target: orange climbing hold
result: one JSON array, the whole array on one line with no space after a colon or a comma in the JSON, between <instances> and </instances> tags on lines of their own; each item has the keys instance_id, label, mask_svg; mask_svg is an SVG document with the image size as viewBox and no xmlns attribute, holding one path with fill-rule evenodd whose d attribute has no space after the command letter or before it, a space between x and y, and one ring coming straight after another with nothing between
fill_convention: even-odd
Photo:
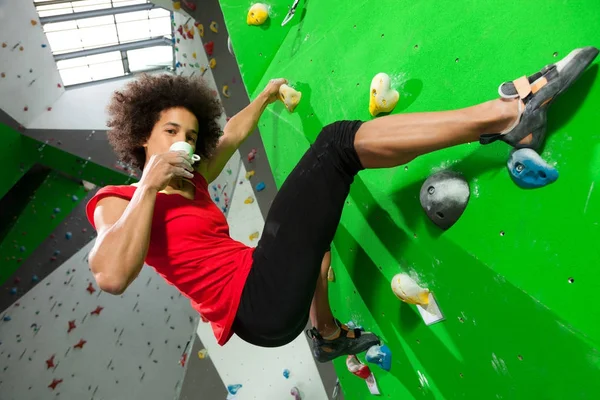
<instances>
[{"instance_id":1,"label":"orange climbing hold","mask_svg":"<svg viewBox=\"0 0 600 400\"><path fill-rule=\"evenodd\" d=\"M30 22L32 26L35 26L39 23L35 20L31 20Z\"/></svg>"}]
</instances>

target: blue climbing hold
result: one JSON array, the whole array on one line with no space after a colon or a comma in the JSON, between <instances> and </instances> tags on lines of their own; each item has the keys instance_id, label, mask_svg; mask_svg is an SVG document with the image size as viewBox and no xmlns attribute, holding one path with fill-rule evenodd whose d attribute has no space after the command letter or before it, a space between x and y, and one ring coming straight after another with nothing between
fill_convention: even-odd
<instances>
[{"instance_id":1,"label":"blue climbing hold","mask_svg":"<svg viewBox=\"0 0 600 400\"><path fill-rule=\"evenodd\" d=\"M37 282L39 281L39 277L37 275L33 275L32 278L32 282Z\"/></svg>"},{"instance_id":2,"label":"blue climbing hold","mask_svg":"<svg viewBox=\"0 0 600 400\"><path fill-rule=\"evenodd\" d=\"M54 213L60 213L61 211L61 209L57 207L55 208L54 209Z\"/></svg>"},{"instance_id":3,"label":"blue climbing hold","mask_svg":"<svg viewBox=\"0 0 600 400\"><path fill-rule=\"evenodd\" d=\"M11 288L10 293L12 295L16 295L17 293L17 289L18 288L15 287Z\"/></svg>"},{"instance_id":4,"label":"blue climbing hold","mask_svg":"<svg viewBox=\"0 0 600 400\"><path fill-rule=\"evenodd\" d=\"M217 196L215 196L214 200L215 202L219 202L220 200L221 199Z\"/></svg>"},{"instance_id":5,"label":"blue climbing hold","mask_svg":"<svg viewBox=\"0 0 600 400\"><path fill-rule=\"evenodd\" d=\"M233 395L237 394L237 393L242 386L241 384L236 384L234 385L228 385L227 388L228 392Z\"/></svg>"},{"instance_id":6,"label":"blue climbing hold","mask_svg":"<svg viewBox=\"0 0 600 400\"><path fill-rule=\"evenodd\" d=\"M175 66L177 67L175 68L181 68L182 66L181 62L178 61Z\"/></svg>"},{"instance_id":7,"label":"blue climbing hold","mask_svg":"<svg viewBox=\"0 0 600 400\"><path fill-rule=\"evenodd\" d=\"M70 232L66 232L65 237L67 240L71 239L72 237L72 233Z\"/></svg>"},{"instance_id":8,"label":"blue climbing hold","mask_svg":"<svg viewBox=\"0 0 600 400\"><path fill-rule=\"evenodd\" d=\"M74 195L72 195L72 201L73 201L75 202L79 200L78 196Z\"/></svg>"},{"instance_id":9,"label":"blue climbing hold","mask_svg":"<svg viewBox=\"0 0 600 400\"><path fill-rule=\"evenodd\" d=\"M387 371L391 370L391 364L392 354L390 349L385 345L380 346L378 345L370 347L366 354L365 359L369 362L379 365L383 369Z\"/></svg>"},{"instance_id":10,"label":"blue climbing hold","mask_svg":"<svg viewBox=\"0 0 600 400\"><path fill-rule=\"evenodd\" d=\"M46 48L48 46L46 44L42 44L41 46L42 48Z\"/></svg>"},{"instance_id":11,"label":"blue climbing hold","mask_svg":"<svg viewBox=\"0 0 600 400\"><path fill-rule=\"evenodd\" d=\"M3 320L6 321L11 321L11 317L9 316L4 316Z\"/></svg>"},{"instance_id":12,"label":"blue climbing hold","mask_svg":"<svg viewBox=\"0 0 600 400\"><path fill-rule=\"evenodd\" d=\"M53 254L56 256L60 254L60 250L55 250Z\"/></svg>"},{"instance_id":13,"label":"blue climbing hold","mask_svg":"<svg viewBox=\"0 0 600 400\"><path fill-rule=\"evenodd\" d=\"M519 187L527 189L538 188L545 186L554 182L558 179L558 173L556 169L544 161L537 152L531 149L525 148L516 150L512 153L507 163L508 170L512 179Z\"/></svg>"},{"instance_id":14,"label":"blue climbing hold","mask_svg":"<svg viewBox=\"0 0 600 400\"><path fill-rule=\"evenodd\" d=\"M265 189L266 185L265 186L264 182L259 182L256 186L256 190L259 192Z\"/></svg>"},{"instance_id":15,"label":"blue climbing hold","mask_svg":"<svg viewBox=\"0 0 600 400\"><path fill-rule=\"evenodd\" d=\"M216 191L217 190L217 186L215 184L214 186L213 184L212 189Z\"/></svg>"},{"instance_id":16,"label":"blue climbing hold","mask_svg":"<svg viewBox=\"0 0 600 400\"><path fill-rule=\"evenodd\" d=\"M283 374L283 376L287 379L289 379L290 375L290 371L288 369L284 369Z\"/></svg>"},{"instance_id":17,"label":"blue climbing hold","mask_svg":"<svg viewBox=\"0 0 600 400\"><path fill-rule=\"evenodd\" d=\"M26 250L25 246L20 246L20 250L21 252L25 252Z\"/></svg>"}]
</instances>

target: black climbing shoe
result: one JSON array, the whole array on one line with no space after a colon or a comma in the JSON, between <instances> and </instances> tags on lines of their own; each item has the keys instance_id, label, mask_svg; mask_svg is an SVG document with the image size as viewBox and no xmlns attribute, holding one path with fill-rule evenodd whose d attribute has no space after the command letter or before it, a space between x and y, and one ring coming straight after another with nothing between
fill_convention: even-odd
<instances>
[{"instance_id":1,"label":"black climbing shoe","mask_svg":"<svg viewBox=\"0 0 600 400\"><path fill-rule=\"evenodd\" d=\"M343 355L352 355L360 353L367 350L372 346L380 344L380 340L376 335L356 329L353 330L354 338L348 336L349 328L336 320L336 324L340 327L340 334L338 338L330 340L326 340L321 336L316 328L311 329L306 331L307 336L312 340L312 349L315 359L320 362L327 362Z\"/></svg>"},{"instance_id":2,"label":"black climbing shoe","mask_svg":"<svg viewBox=\"0 0 600 400\"><path fill-rule=\"evenodd\" d=\"M586 47L574 50L559 62L546 66L540 71L528 77L523 76L514 81L502 83L499 88L499 93L502 98L513 99L519 99L520 118L517 124L509 131L503 134L499 133L481 135L480 144L486 144L501 140L516 148L529 148L537 150L541 147L544 141L546 132L546 118L548 106L561 94L571 86L596 57L599 51L594 47Z\"/></svg>"}]
</instances>

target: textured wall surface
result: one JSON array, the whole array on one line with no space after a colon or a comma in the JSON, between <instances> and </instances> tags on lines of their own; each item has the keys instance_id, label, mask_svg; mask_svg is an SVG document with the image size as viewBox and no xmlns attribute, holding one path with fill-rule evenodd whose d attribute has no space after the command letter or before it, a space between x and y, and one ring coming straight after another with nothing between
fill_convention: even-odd
<instances>
[{"instance_id":1,"label":"textured wall surface","mask_svg":"<svg viewBox=\"0 0 600 400\"><path fill-rule=\"evenodd\" d=\"M597 60L572 88L550 107L549 134L542 155L560 171L559 181L540 190L521 190L509 179L505 164L511 148L502 143L481 147L476 142L428 155L397 168L361 172L353 185L334 243L333 265L337 277L330 290L336 315L343 321L352 320L382 335L395 357L389 373L372 366L385 398L590 398L600 391L598 379L600 329L594 289L600 275L596 266L600 256L596 244L600 238L600 197L597 193L600 176L600 150L597 117L600 98ZM599 7L597 1L484 3L467 0L456 2L356 2L342 6L336 1L301 1L295 17L285 28L280 26L290 4L282 0L271 1L271 22L263 27L247 26L245 19L248 5L232 0L220 0L245 84L252 96L272 77L284 76L304 95L295 113L289 114L280 103L270 108L258 124L277 185L281 184L324 125L340 119L368 119L369 85L375 73L387 72L401 96L393 114L462 108L497 97L499 83L529 74L563 57L575 47L598 45ZM472 197L461 220L444 233L429 221L419 205L419 189L429 174L449 168L467 177ZM399 302L390 290L390 279L398 272L408 272L434 292L446 320L427 327L414 307ZM347 399L361 399L369 396L365 383L347 372L343 359L335 362Z\"/></svg>"}]
</instances>

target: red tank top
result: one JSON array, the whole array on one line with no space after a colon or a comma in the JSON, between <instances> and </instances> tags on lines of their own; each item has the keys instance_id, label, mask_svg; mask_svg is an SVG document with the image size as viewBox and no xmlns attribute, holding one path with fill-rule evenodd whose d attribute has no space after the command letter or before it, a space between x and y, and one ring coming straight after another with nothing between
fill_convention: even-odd
<instances>
[{"instance_id":1,"label":"red tank top","mask_svg":"<svg viewBox=\"0 0 600 400\"><path fill-rule=\"evenodd\" d=\"M177 194L158 193L154 211L149 249L145 262L152 267L170 284L191 300L192 307L210 322L219 345L224 345L232 336L231 328L238 308L243 288L252 265L254 249L232 239L229 235L229 229L225 216L211 199L205 178L196 171L192 180L196 186L195 197L193 201ZM104 197L115 196L130 200L137 188L133 186L106 186L98 191L94 197L87 203L86 212L89 222L95 227L93 216L97 202Z\"/></svg>"}]
</instances>

